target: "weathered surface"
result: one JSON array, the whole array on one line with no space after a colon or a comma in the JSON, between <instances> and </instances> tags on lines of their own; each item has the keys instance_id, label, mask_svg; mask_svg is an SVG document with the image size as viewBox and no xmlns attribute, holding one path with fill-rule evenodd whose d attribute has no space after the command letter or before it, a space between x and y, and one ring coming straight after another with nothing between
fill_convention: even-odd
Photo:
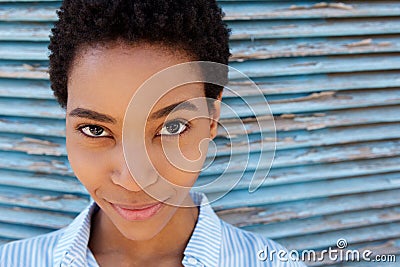
<instances>
[{"instance_id":1,"label":"weathered surface","mask_svg":"<svg viewBox=\"0 0 400 267\"><path fill-rule=\"evenodd\" d=\"M224 93L223 101L238 111L239 119L223 108L220 120L225 129L220 128L216 140L217 156L215 162L201 174L196 185L203 185L215 181L228 166L225 174L227 179L238 182L232 192L212 204L221 218L235 225L274 239L291 249L301 250L314 248L319 251L335 244L338 238L346 238L350 248L369 249L382 254L400 254L400 90L400 1L277 1L261 0L247 1L225 0L219 1L226 15L225 20L232 28L230 65L250 76L258 86L259 90L233 76ZM48 79L48 44L51 25L56 18L55 11L61 2L50 0L35 1L27 0L10 1L0 0L0 245L13 240L41 234L67 225L90 201L85 189L74 176L66 157L65 140L65 113L54 100ZM377 266L366 262L351 262L343 264L326 259L322 262L309 262L308 266ZM230 185L222 181L205 190L210 198L230 189ZM259 170L254 179L261 182L268 172L268 177L256 192L249 194L248 189L255 170ZM277 145L273 163L265 161L257 163L261 151L274 155L271 149ZM253 110L238 99L238 95L245 97ZM271 110L265 105L264 98L268 101ZM388 263L384 266L396 266Z\"/></svg>"}]
</instances>

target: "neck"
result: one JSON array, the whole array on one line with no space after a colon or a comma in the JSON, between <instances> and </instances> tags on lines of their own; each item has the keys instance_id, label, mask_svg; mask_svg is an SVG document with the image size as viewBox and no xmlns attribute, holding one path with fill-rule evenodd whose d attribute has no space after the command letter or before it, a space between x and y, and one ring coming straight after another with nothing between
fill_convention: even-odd
<instances>
[{"instance_id":1,"label":"neck","mask_svg":"<svg viewBox=\"0 0 400 267\"><path fill-rule=\"evenodd\" d=\"M193 205L190 207L179 207L168 223L159 233L149 240L131 240L124 237L114 225L104 212L100 209L92 218L91 231L89 243L89 247L97 260L101 257L117 257L124 261L131 260L147 262L148 261L154 261L155 258L163 259L172 258L182 260L184 251L189 241L197 221L198 215L198 208L194 204L189 195L188 197Z\"/></svg>"}]
</instances>

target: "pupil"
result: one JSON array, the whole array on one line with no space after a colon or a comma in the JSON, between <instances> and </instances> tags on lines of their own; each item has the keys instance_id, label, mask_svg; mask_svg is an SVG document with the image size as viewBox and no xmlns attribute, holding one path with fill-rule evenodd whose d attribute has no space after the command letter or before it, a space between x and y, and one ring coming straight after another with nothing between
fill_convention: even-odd
<instances>
[{"instance_id":1,"label":"pupil","mask_svg":"<svg viewBox=\"0 0 400 267\"><path fill-rule=\"evenodd\" d=\"M89 128L90 132L94 135L100 135L102 134L104 130L102 128L94 126L90 126Z\"/></svg>"},{"instance_id":2,"label":"pupil","mask_svg":"<svg viewBox=\"0 0 400 267\"><path fill-rule=\"evenodd\" d=\"M169 122L171 123L167 123L166 128L169 133L173 134L177 133L180 127L179 123L177 122Z\"/></svg>"}]
</instances>

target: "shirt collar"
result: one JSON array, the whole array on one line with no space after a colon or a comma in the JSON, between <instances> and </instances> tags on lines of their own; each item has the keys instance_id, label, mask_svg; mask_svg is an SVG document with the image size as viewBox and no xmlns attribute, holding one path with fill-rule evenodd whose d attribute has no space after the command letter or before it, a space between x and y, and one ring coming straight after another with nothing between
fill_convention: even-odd
<instances>
[{"instance_id":1,"label":"shirt collar","mask_svg":"<svg viewBox=\"0 0 400 267\"><path fill-rule=\"evenodd\" d=\"M99 208L95 202L92 202L89 206L78 215L73 221L73 222L66 227L55 248L53 256L54 258L54 267L67 266L87 266L86 261L86 255L88 243L89 242L91 217Z\"/></svg>"},{"instance_id":2,"label":"shirt collar","mask_svg":"<svg viewBox=\"0 0 400 267\"><path fill-rule=\"evenodd\" d=\"M204 193L194 192L190 192L192 198L195 204L200 207L200 210L197 222L195 228L184 252L184 258L182 262L185 266L201 265L202 266L218 266L220 251L222 234L220 220L211 207L207 198ZM200 265L196 263L200 261Z\"/></svg>"},{"instance_id":3,"label":"shirt collar","mask_svg":"<svg viewBox=\"0 0 400 267\"><path fill-rule=\"evenodd\" d=\"M208 200L204 193L195 192L191 191L190 194L196 206L200 207L198 219L191 237L184 251L184 257L181 263L185 266L218 266L221 243L221 227L219 218L208 203ZM89 206L76 217L71 224L66 227L63 234L60 238L54 251L54 267L67 266L87 266L86 256L90 233L91 217L99 208L94 201Z\"/></svg>"}]
</instances>

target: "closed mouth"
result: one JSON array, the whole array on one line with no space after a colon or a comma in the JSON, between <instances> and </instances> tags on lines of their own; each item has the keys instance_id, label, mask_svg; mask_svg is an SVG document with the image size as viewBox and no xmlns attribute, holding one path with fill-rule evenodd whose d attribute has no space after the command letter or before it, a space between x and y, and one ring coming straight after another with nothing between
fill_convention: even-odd
<instances>
[{"instance_id":1,"label":"closed mouth","mask_svg":"<svg viewBox=\"0 0 400 267\"><path fill-rule=\"evenodd\" d=\"M132 205L118 204L110 203L111 205L118 214L125 219L131 221L138 221L145 220L149 219L159 212L160 210L164 205L162 202L155 202L155 203L136 205Z\"/></svg>"}]
</instances>

